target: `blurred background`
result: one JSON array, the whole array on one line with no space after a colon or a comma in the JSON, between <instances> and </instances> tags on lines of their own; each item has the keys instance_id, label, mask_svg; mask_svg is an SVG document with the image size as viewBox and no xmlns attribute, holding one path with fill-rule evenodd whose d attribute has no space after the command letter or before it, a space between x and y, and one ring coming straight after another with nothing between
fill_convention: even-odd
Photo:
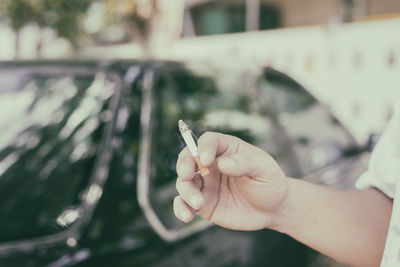
<instances>
[{"instance_id":1,"label":"blurred background","mask_svg":"<svg viewBox=\"0 0 400 267\"><path fill-rule=\"evenodd\" d=\"M400 87L400 1L394 0L140 0L0 0L0 101L3 114L14 111L0 120L3 137L0 148L0 213L2 236L0 240L0 265L9 266L45 266L109 266L119 259L118 266L132 266L132 262L153 263L149 266L209 266L248 266L253 254L259 256L252 266L259 266L268 260L270 266L340 266L324 257L307 264L309 250L287 237L264 231L247 233L215 228L196 234L209 225L199 225L192 233L175 219L170 205L175 194L176 157L182 147L178 142L176 122L185 116L197 134L209 129L237 135L270 152L291 176L338 188L352 188L355 180L366 167L372 137L380 135L393 113L394 101ZM157 214L173 226L183 227L183 233L174 244L155 218ZM44 238L35 243L12 242L59 232L67 233L61 248ZM10 252L17 245L31 254L26 259ZM99 147L103 139L111 140L107 148L113 151L112 157ZM115 136L102 137L116 118ZM111 157L101 164L94 160L104 155ZM49 245L49 250L38 245L43 241ZM71 59L92 59L72 62Z\"/></svg>"},{"instance_id":2,"label":"blurred background","mask_svg":"<svg viewBox=\"0 0 400 267\"><path fill-rule=\"evenodd\" d=\"M365 142L371 133L380 133L392 114L393 98L399 78L400 36L400 2L395 0L305 0L301 1L291 0L175 0L171 1L151 0L3 0L0 4L0 60L67 58L159 58L202 61L215 63L232 61L233 65L244 67L261 66L270 66L289 74L330 107L352 132L360 142Z\"/></svg>"}]
</instances>

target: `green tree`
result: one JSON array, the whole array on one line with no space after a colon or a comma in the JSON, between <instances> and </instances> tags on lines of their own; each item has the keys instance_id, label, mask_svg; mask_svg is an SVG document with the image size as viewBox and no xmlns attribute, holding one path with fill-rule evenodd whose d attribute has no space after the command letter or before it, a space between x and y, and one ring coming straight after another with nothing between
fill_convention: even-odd
<instances>
[{"instance_id":1,"label":"green tree","mask_svg":"<svg viewBox=\"0 0 400 267\"><path fill-rule=\"evenodd\" d=\"M12 28L17 33L16 48L16 52L19 48L19 33L22 27L30 23L36 23L41 29L45 27L49 27L55 30L61 38L63 37L70 41L75 48L78 46L78 41L82 34L80 23L88 7L94 0L2 0L0 7L2 17L8 20ZM38 49L40 51L40 43Z\"/></svg>"},{"instance_id":2,"label":"green tree","mask_svg":"<svg viewBox=\"0 0 400 267\"><path fill-rule=\"evenodd\" d=\"M19 33L22 27L30 23L35 23L41 30L45 27L49 27L55 30L59 36L68 39L74 48L78 48L84 34L82 22L90 5L95 2L105 3L107 12L105 19L106 23L119 23L124 24L132 37L131 41L139 44L142 48L143 54L149 57L162 56L175 39L179 38L181 31L183 16L184 0L75 0L0 0L0 12L3 17L8 19L13 29L17 34L16 48L17 54L19 45ZM37 49L39 53L41 46L39 42Z\"/></svg>"},{"instance_id":3,"label":"green tree","mask_svg":"<svg viewBox=\"0 0 400 267\"><path fill-rule=\"evenodd\" d=\"M119 18L124 22L131 33L132 41L137 43L141 46L144 57L164 57L169 49L174 40L180 37L182 26L185 0L104 0L110 15Z\"/></svg>"}]
</instances>

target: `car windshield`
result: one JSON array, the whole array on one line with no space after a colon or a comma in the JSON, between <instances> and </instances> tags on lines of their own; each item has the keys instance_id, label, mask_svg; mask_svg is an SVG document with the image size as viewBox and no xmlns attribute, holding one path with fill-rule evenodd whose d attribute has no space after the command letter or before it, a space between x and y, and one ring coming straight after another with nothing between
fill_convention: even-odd
<instances>
[{"instance_id":1,"label":"car windshield","mask_svg":"<svg viewBox=\"0 0 400 267\"><path fill-rule=\"evenodd\" d=\"M103 73L93 74L79 74L63 69L57 70L53 68L36 70L32 68L0 68L0 139L0 241L20 240L58 232L69 227L82 215L79 206L84 189L89 181L102 136L102 130L106 121L112 116L108 108L113 92L113 84Z\"/></svg>"}]
</instances>

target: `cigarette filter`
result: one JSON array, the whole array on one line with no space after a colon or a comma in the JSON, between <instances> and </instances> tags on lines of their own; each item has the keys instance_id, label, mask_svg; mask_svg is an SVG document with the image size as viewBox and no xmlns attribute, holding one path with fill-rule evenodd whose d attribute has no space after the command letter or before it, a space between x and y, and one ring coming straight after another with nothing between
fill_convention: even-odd
<instances>
[{"instance_id":1,"label":"cigarette filter","mask_svg":"<svg viewBox=\"0 0 400 267\"><path fill-rule=\"evenodd\" d=\"M199 159L197 146L195 142L191 133L191 131L187 124L184 123L183 120L179 120L178 124L179 130L188 148L194 159L199 170L201 175L204 176L208 174L209 174L209 169L204 166L201 164Z\"/></svg>"}]
</instances>

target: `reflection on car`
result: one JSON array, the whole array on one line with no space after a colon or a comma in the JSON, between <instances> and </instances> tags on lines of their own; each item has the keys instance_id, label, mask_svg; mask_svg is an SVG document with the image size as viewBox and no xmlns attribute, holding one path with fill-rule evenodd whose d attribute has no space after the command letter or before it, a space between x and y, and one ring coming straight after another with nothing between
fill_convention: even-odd
<instances>
[{"instance_id":1,"label":"reflection on car","mask_svg":"<svg viewBox=\"0 0 400 267\"><path fill-rule=\"evenodd\" d=\"M355 178L364 170L368 155L331 112L299 84L286 75L270 68L245 70L231 67L223 68L190 63L117 61L56 61L52 62L6 62L0 64L0 165L0 266L156 266L311 266L315 260L317 253L285 235L268 230L249 232L230 231L209 224L199 218L187 225L178 221L172 213L172 200L177 193L175 188L177 155L184 146L176 126L179 119L184 119L198 136L206 131L216 131L234 135L265 150L275 158L289 176L339 188L351 188Z\"/></svg>"}]
</instances>

